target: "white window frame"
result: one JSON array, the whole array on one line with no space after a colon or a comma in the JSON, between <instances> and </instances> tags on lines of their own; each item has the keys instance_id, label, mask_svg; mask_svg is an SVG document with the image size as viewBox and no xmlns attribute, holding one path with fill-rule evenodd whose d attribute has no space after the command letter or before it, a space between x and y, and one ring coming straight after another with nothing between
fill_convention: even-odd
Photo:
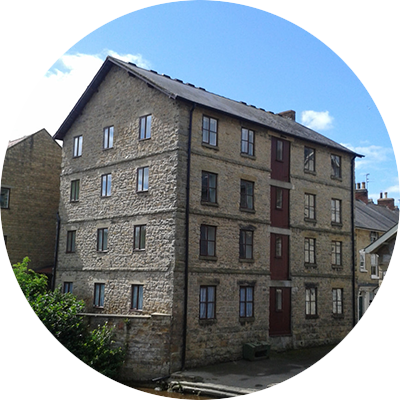
<instances>
[{"instance_id":1,"label":"white window frame","mask_svg":"<svg viewBox=\"0 0 400 400\"><path fill-rule=\"evenodd\" d=\"M379 279L379 265L378 260L379 256L375 254L371 254L370 256L371 266L371 279Z\"/></svg>"}]
</instances>

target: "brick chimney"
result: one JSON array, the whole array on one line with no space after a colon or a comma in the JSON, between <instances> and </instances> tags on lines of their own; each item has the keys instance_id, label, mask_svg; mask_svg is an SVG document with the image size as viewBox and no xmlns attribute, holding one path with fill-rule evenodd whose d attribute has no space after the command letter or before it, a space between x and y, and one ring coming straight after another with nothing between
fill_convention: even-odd
<instances>
[{"instance_id":1,"label":"brick chimney","mask_svg":"<svg viewBox=\"0 0 400 400\"><path fill-rule=\"evenodd\" d=\"M285 118L290 119L294 121L296 120L296 112L292 110L287 110L289 111L284 111L277 114Z\"/></svg>"},{"instance_id":2,"label":"brick chimney","mask_svg":"<svg viewBox=\"0 0 400 400\"><path fill-rule=\"evenodd\" d=\"M380 197L377 202L378 202L378 205L383 207L387 207L392 210L393 210L397 207L395 207L395 203L393 198L389 198L387 197L388 193L386 191L384 194L384 198L382 193L381 191L380 196Z\"/></svg>"},{"instance_id":3,"label":"brick chimney","mask_svg":"<svg viewBox=\"0 0 400 400\"><path fill-rule=\"evenodd\" d=\"M355 192L355 199L358 200L362 201L366 204L368 204L368 191L365 186L365 182L362 182L362 184L358 183L357 184Z\"/></svg>"}]
</instances>

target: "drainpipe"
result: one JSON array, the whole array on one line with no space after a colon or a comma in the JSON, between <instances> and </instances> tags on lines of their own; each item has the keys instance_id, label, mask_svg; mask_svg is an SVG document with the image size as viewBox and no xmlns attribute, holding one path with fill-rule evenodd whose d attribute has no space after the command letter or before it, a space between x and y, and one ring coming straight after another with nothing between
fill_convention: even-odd
<instances>
[{"instance_id":1,"label":"drainpipe","mask_svg":"<svg viewBox=\"0 0 400 400\"><path fill-rule=\"evenodd\" d=\"M59 237L60 235L60 221L61 223L60 217L58 212L57 211L56 218L56 241L55 245L54 262L52 273L51 288L50 288L53 292L55 288L56 272L56 268L58 260Z\"/></svg>"},{"instance_id":2,"label":"drainpipe","mask_svg":"<svg viewBox=\"0 0 400 400\"><path fill-rule=\"evenodd\" d=\"M183 324L183 332L182 355L182 365L181 369L184 370L185 366L186 358L186 338L187 334L188 306L188 284L189 262L189 216L190 194L190 182L191 160L191 151L192 131L192 127L193 113L197 103L193 103L192 107L190 111L190 116L188 136L187 161L187 168L186 191L185 227L185 256L184 287L184 301Z\"/></svg>"},{"instance_id":3,"label":"drainpipe","mask_svg":"<svg viewBox=\"0 0 400 400\"><path fill-rule=\"evenodd\" d=\"M355 155L351 161L351 218L352 240L352 301L353 307L352 311L353 323L353 328L356 324L356 299L355 295L356 291L355 272L355 213L354 209L355 189L354 175L355 171Z\"/></svg>"}]
</instances>

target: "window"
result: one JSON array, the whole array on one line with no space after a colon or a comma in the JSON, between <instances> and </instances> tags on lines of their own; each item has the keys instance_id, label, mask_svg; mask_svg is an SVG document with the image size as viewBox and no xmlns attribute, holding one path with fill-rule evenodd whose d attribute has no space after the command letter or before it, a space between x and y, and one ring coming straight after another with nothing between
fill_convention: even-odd
<instances>
[{"instance_id":1,"label":"window","mask_svg":"<svg viewBox=\"0 0 400 400\"><path fill-rule=\"evenodd\" d=\"M205 225L201 225L200 240L200 256L208 256L215 257L216 255L216 227L214 226Z\"/></svg>"},{"instance_id":2,"label":"window","mask_svg":"<svg viewBox=\"0 0 400 400\"><path fill-rule=\"evenodd\" d=\"M78 136L73 138L73 156L74 158L79 157L82 155L82 146L83 138L82 136Z\"/></svg>"},{"instance_id":3,"label":"window","mask_svg":"<svg viewBox=\"0 0 400 400\"><path fill-rule=\"evenodd\" d=\"M316 218L316 195L306 193L305 196L305 207L304 211L305 219L315 220Z\"/></svg>"},{"instance_id":4,"label":"window","mask_svg":"<svg viewBox=\"0 0 400 400\"><path fill-rule=\"evenodd\" d=\"M336 155L331 154L331 176L334 178L341 178L341 157Z\"/></svg>"},{"instance_id":5,"label":"window","mask_svg":"<svg viewBox=\"0 0 400 400\"><path fill-rule=\"evenodd\" d=\"M80 182L80 180L73 180L75 181L71 181L70 200L71 202L75 202L79 201Z\"/></svg>"},{"instance_id":6,"label":"window","mask_svg":"<svg viewBox=\"0 0 400 400\"><path fill-rule=\"evenodd\" d=\"M283 153L283 141L278 139L276 141L276 160L279 161L283 161L284 156Z\"/></svg>"},{"instance_id":7,"label":"window","mask_svg":"<svg viewBox=\"0 0 400 400\"><path fill-rule=\"evenodd\" d=\"M217 174L212 173L203 171L202 174L202 184L201 201L204 202L213 203L217 203Z\"/></svg>"},{"instance_id":8,"label":"window","mask_svg":"<svg viewBox=\"0 0 400 400\"><path fill-rule=\"evenodd\" d=\"M307 316L316 316L317 314L317 288L313 287L314 288L306 288L305 310L306 317Z\"/></svg>"},{"instance_id":9,"label":"window","mask_svg":"<svg viewBox=\"0 0 400 400\"><path fill-rule=\"evenodd\" d=\"M241 229L240 232L240 258L243 259L253 259L253 232L254 231Z\"/></svg>"},{"instance_id":10,"label":"window","mask_svg":"<svg viewBox=\"0 0 400 400\"><path fill-rule=\"evenodd\" d=\"M146 239L146 225L138 225L134 227L134 250L143 250L145 249Z\"/></svg>"},{"instance_id":11,"label":"window","mask_svg":"<svg viewBox=\"0 0 400 400\"><path fill-rule=\"evenodd\" d=\"M341 266L342 264L342 242L336 241L332 241L332 265L335 266Z\"/></svg>"},{"instance_id":12,"label":"window","mask_svg":"<svg viewBox=\"0 0 400 400\"><path fill-rule=\"evenodd\" d=\"M331 199L331 222L334 223L340 224L342 222L341 219L341 200L335 199Z\"/></svg>"},{"instance_id":13,"label":"window","mask_svg":"<svg viewBox=\"0 0 400 400\"><path fill-rule=\"evenodd\" d=\"M315 172L315 149L311 148L305 147L304 152L304 170L307 172Z\"/></svg>"},{"instance_id":14,"label":"window","mask_svg":"<svg viewBox=\"0 0 400 400\"><path fill-rule=\"evenodd\" d=\"M8 188L1 187L1 200L0 198L1 205L1 209L8 209L10 204L10 189Z\"/></svg>"},{"instance_id":15,"label":"window","mask_svg":"<svg viewBox=\"0 0 400 400\"><path fill-rule=\"evenodd\" d=\"M332 296L333 306L332 310L333 314L343 314L343 289L333 289L332 292Z\"/></svg>"},{"instance_id":16,"label":"window","mask_svg":"<svg viewBox=\"0 0 400 400\"><path fill-rule=\"evenodd\" d=\"M379 236L378 232L374 231L371 231L370 234L370 239L371 243L375 241L379 238Z\"/></svg>"},{"instance_id":17,"label":"window","mask_svg":"<svg viewBox=\"0 0 400 400\"><path fill-rule=\"evenodd\" d=\"M280 211L283 207L283 192L282 188L277 187L276 190L275 207L276 209L280 209Z\"/></svg>"},{"instance_id":18,"label":"window","mask_svg":"<svg viewBox=\"0 0 400 400\"><path fill-rule=\"evenodd\" d=\"M131 300L131 309L138 310L142 310L143 308L143 285L139 285L135 284L136 285L132 285L132 289L131 294L132 295Z\"/></svg>"},{"instance_id":19,"label":"window","mask_svg":"<svg viewBox=\"0 0 400 400\"><path fill-rule=\"evenodd\" d=\"M112 180L111 173L110 174L106 174L101 176L101 196L103 197L107 197L111 196L111 184Z\"/></svg>"},{"instance_id":20,"label":"window","mask_svg":"<svg viewBox=\"0 0 400 400\"><path fill-rule=\"evenodd\" d=\"M113 147L113 142L114 128L115 127L112 126L104 128L103 133L103 149L109 149Z\"/></svg>"},{"instance_id":21,"label":"window","mask_svg":"<svg viewBox=\"0 0 400 400\"><path fill-rule=\"evenodd\" d=\"M73 283L71 282L64 282L63 285L63 293L72 293L73 291Z\"/></svg>"},{"instance_id":22,"label":"window","mask_svg":"<svg viewBox=\"0 0 400 400\"><path fill-rule=\"evenodd\" d=\"M281 312L283 309L283 300L282 289L275 289L275 311L277 312Z\"/></svg>"},{"instance_id":23,"label":"window","mask_svg":"<svg viewBox=\"0 0 400 400\"><path fill-rule=\"evenodd\" d=\"M216 303L216 286L200 286L199 313L199 319L215 319L216 311L215 313Z\"/></svg>"},{"instance_id":24,"label":"window","mask_svg":"<svg viewBox=\"0 0 400 400\"><path fill-rule=\"evenodd\" d=\"M149 167L143 167L137 169L137 191L139 192L148 191L149 185Z\"/></svg>"},{"instance_id":25,"label":"window","mask_svg":"<svg viewBox=\"0 0 400 400\"><path fill-rule=\"evenodd\" d=\"M316 240L315 238L305 238L305 248L304 246L305 262L307 264L315 264L316 262L315 254Z\"/></svg>"},{"instance_id":26,"label":"window","mask_svg":"<svg viewBox=\"0 0 400 400\"><path fill-rule=\"evenodd\" d=\"M240 288L239 311L239 317L242 318L250 318L254 316L254 287L250 286L241 286Z\"/></svg>"},{"instance_id":27,"label":"window","mask_svg":"<svg viewBox=\"0 0 400 400\"><path fill-rule=\"evenodd\" d=\"M280 236L276 236L275 241L275 258L281 258L282 256L282 237Z\"/></svg>"},{"instance_id":28,"label":"window","mask_svg":"<svg viewBox=\"0 0 400 400\"><path fill-rule=\"evenodd\" d=\"M360 271L366 272L365 259L365 253L364 251L360 251Z\"/></svg>"},{"instance_id":29,"label":"window","mask_svg":"<svg viewBox=\"0 0 400 400\"><path fill-rule=\"evenodd\" d=\"M102 228L97 230L97 251L102 252L104 252L108 250L108 228Z\"/></svg>"},{"instance_id":30,"label":"window","mask_svg":"<svg viewBox=\"0 0 400 400\"><path fill-rule=\"evenodd\" d=\"M246 154L252 156L254 155L254 139L255 135L253 130L242 128L241 143L241 152L242 154Z\"/></svg>"},{"instance_id":31,"label":"window","mask_svg":"<svg viewBox=\"0 0 400 400\"><path fill-rule=\"evenodd\" d=\"M203 116L202 127L202 142L209 145L213 146L217 146L217 129L218 123L216 119L205 116Z\"/></svg>"},{"instance_id":32,"label":"window","mask_svg":"<svg viewBox=\"0 0 400 400\"><path fill-rule=\"evenodd\" d=\"M94 301L93 306L96 307L102 308L104 305L104 296L105 284L103 283L97 283L95 284L94 293Z\"/></svg>"},{"instance_id":33,"label":"window","mask_svg":"<svg viewBox=\"0 0 400 400\"><path fill-rule=\"evenodd\" d=\"M152 117L151 115L147 115L140 118L139 137L140 140L149 139L151 138L151 123Z\"/></svg>"},{"instance_id":34,"label":"window","mask_svg":"<svg viewBox=\"0 0 400 400\"><path fill-rule=\"evenodd\" d=\"M379 278L378 263L378 255L375 254L371 254L371 277L374 278Z\"/></svg>"},{"instance_id":35,"label":"window","mask_svg":"<svg viewBox=\"0 0 400 400\"><path fill-rule=\"evenodd\" d=\"M254 208L254 182L247 181L245 180L241 180L240 197L240 208L242 209L249 210L253 210Z\"/></svg>"},{"instance_id":36,"label":"window","mask_svg":"<svg viewBox=\"0 0 400 400\"><path fill-rule=\"evenodd\" d=\"M75 245L76 235L76 231L67 231L67 241L66 252L69 253L74 253L75 251Z\"/></svg>"}]
</instances>

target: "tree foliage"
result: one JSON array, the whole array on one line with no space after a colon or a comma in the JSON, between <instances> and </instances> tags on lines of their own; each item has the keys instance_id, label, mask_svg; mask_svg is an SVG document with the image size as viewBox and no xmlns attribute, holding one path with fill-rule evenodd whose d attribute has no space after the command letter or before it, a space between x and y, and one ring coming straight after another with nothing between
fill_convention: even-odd
<instances>
[{"instance_id":1,"label":"tree foliage","mask_svg":"<svg viewBox=\"0 0 400 400\"><path fill-rule=\"evenodd\" d=\"M106 324L91 331L88 330L81 315L84 309L84 302L76 299L71 293L62 293L60 289L49 291L47 287L47 276L36 273L28 268L29 258L25 258L21 263L17 263L13 267L16 278L27 300L41 321L57 340L76 356L97 371L111 378L115 378L125 358L125 352L120 347L116 347L113 338L112 328Z\"/></svg>"}]
</instances>

